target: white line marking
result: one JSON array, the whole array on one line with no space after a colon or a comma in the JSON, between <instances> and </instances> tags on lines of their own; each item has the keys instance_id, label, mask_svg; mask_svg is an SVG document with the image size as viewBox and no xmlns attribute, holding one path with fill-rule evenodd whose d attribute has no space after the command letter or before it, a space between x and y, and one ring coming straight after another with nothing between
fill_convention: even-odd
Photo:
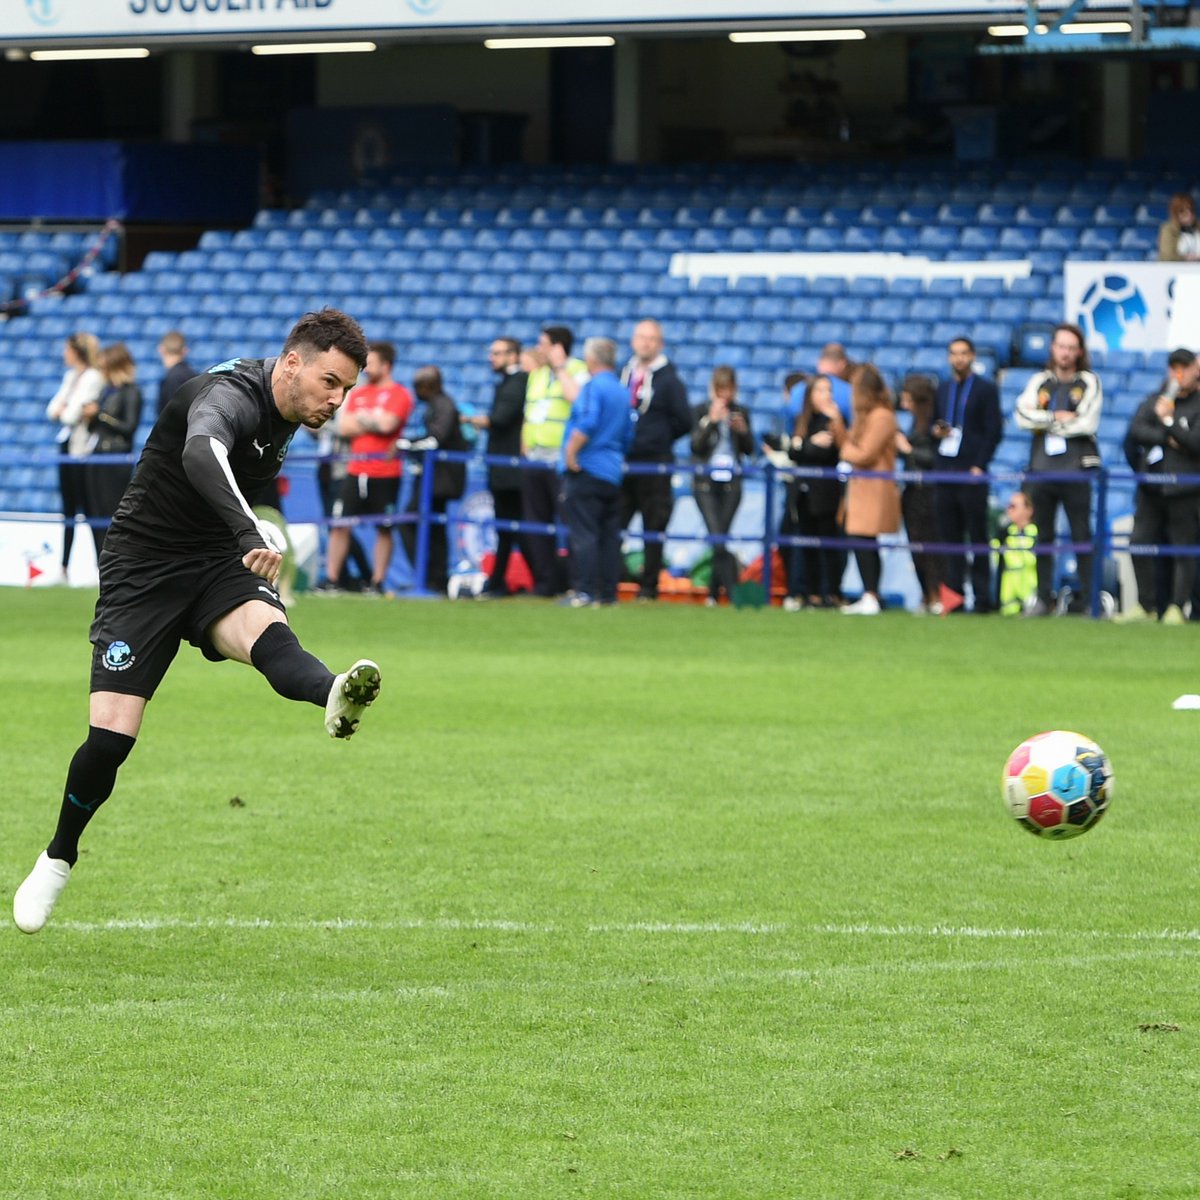
<instances>
[{"instance_id":1,"label":"white line marking","mask_svg":"<svg viewBox=\"0 0 1200 1200\"><path fill-rule=\"evenodd\" d=\"M52 923L51 928L76 933L125 932L153 932L167 930L273 930L286 932L341 931L443 931L527 933L549 935L586 933L596 935L651 934L674 935L817 936L919 939L1072 940L1121 940L1145 942L1200 942L1200 929L1175 929L1120 931L940 925L903 925L841 924L790 925L785 923L657 922L608 923L579 926L494 919L418 918L379 921L353 918L296 921L271 919L162 917L117 919L94 922L65 920Z\"/></svg>"}]
</instances>

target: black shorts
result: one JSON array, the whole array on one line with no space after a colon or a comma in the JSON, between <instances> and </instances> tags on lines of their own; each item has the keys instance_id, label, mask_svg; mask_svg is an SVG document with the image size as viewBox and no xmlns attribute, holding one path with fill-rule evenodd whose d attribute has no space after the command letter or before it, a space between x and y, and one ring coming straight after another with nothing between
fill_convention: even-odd
<instances>
[{"instance_id":1,"label":"black shorts","mask_svg":"<svg viewBox=\"0 0 1200 1200\"><path fill-rule=\"evenodd\" d=\"M182 561L141 559L104 551L100 555L100 592L89 637L93 645L91 692L106 691L151 698L185 639L213 662L223 659L206 632L217 619L248 601L259 600L286 611L275 589L264 579L252 573L234 556L227 555Z\"/></svg>"},{"instance_id":2,"label":"black shorts","mask_svg":"<svg viewBox=\"0 0 1200 1200\"><path fill-rule=\"evenodd\" d=\"M396 477L374 477L348 474L341 482L339 496L334 508L334 517L346 517L396 515L400 490L400 479ZM380 522L378 528L393 529L393 522Z\"/></svg>"}]
</instances>

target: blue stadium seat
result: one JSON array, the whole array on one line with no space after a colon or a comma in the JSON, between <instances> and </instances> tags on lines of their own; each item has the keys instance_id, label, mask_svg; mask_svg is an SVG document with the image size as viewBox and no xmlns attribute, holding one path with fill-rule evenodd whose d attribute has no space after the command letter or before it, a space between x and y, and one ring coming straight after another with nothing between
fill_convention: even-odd
<instances>
[{"instance_id":1,"label":"blue stadium seat","mask_svg":"<svg viewBox=\"0 0 1200 1200\"><path fill-rule=\"evenodd\" d=\"M750 302L750 313L753 318L760 321L769 322L785 320L788 316L790 303L787 297L771 294L755 296Z\"/></svg>"},{"instance_id":2,"label":"blue stadium seat","mask_svg":"<svg viewBox=\"0 0 1200 1200\"><path fill-rule=\"evenodd\" d=\"M867 316L871 319L893 323L906 320L909 314L909 303L904 297L889 295L871 300L868 305Z\"/></svg>"},{"instance_id":3,"label":"blue stadium seat","mask_svg":"<svg viewBox=\"0 0 1200 1200\"><path fill-rule=\"evenodd\" d=\"M960 297L965 291L965 285L960 278L944 276L930 278L926 286L926 295L947 298Z\"/></svg>"},{"instance_id":4,"label":"blue stadium seat","mask_svg":"<svg viewBox=\"0 0 1200 1200\"><path fill-rule=\"evenodd\" d=\"M1094 222L1100 226L1116 226L1120 229L1124 229L1134 224L1135 218L1135 211L1132 204L1121 202L1110 201L1097 205L1093 215Z\"/></svg>"},{"instance_id":5,"label":"blue stadium seat","mask_svg":"<svg viewBox=\"0 0 1200 1200\"><path fill-rule=\"evenodd\" d=\"M1027 317L1029 309L1028 301L1016 296L1000 296L990 301L986 315L989 320L1004 322L1013 325L1020 323Z\"/></svg>"},{"instance_id":6,"label":"blue stadium seat","mask_svg":"<svg viewBox=\"0 0 1200 1200\"><path fill-rule=\"evenodd\" d=\"M960 246L965 250L984 252L997 248L999 243L999 233L996 228L989 226L966 226L961 231Z\"/></svg>"},{"instance_id":7,"label":"blue stadium seat","mask_svg":"<svg viewBox=\"0 0 1200 1200\"><path fill-rule=\"evenodd\" d=\"M800 295L792 298L789 303L789 314L793 320L808 322L822 319L828 309L828 302L820 296L814 295Z\"/></svg>"},{"instance_id":8,"label":"blue stadium seat","mask_svg":"<svg viewBox=\"0 0 1200 1200\"><path fill-rule=\"evenodd\" d=\"M919 231L916 226L889 226L883 230L880 248L885 251L911 252L915 248Z\"/></svg>"},{"instance_id":9,"label":"blue stadium seat","mask_svg":"<svg viewBox=\"0 0 1200 1200\"><path fill-rule=\"evenodd\" d=\"M1000 232L999 248L1023 256L1033 249L1038 243L1039 231L1031 227L1018 226L1004 229Z\"/></svg>"},{"instance_id":10,"label":"blue stadium seat","mask_svg":"<svg viewBox=\"0 0 1200 1200\"><path fill-rule=\"evenodd\" d=\"M1095 227L1084 229L1079 240L1079 246L1081 250L1096 251L1106 253L1117 248L1121 231L1114 227Z\"/></svg>"},{"instance_id":11,"label":"blue stadium seat","mask_svg":"<svg viewBox=\"0 0 1200 1200\"><path fill-rule=\"evenodd\" d=\"M937 218L937 205L930 203L914 203L905 204L900 211L898 218L898 224L922 228L930 226Z\"/></svg>"},{"instance_id":12,"label":"blue stadium seat","mask_svg":"<svg viewBox=\"0 0 1200 1200\"><path fill-rule=\"evenodd\" d=\"M850 328L848 334L848 340L857 345L869 348L873 353L876 348L886 344L891 339L892 327L889 322L873 321L867 320L854 323Z\"/></svg>"},{"instance_id":13,"label":"blue stadium seat","mask_svg":"<svg viewBox=\"0 0 1200 1200\"><path fill-rule=\"evenodd\" d=\"M1017 327L1013 335L1012 346L1012 361L1015 366L1034 368L1042 367L1048 361L1050 343L1053 333L1053 324L1030 322Z\"/></svg>"},{"instance_id":14,"label":"blue stadium seat","mask_svg":"<svg viewBox=\"0 0 1200 1200\"><path fill-rule=\"evenodd\" d=\"M1011 203L996 202L995 200L982 202L978 207L976 220L981 225L1008 227L1017 221L1018 206Z\"/></svg>"},{"instance_id":15,"label":"blue stadium seat","mask_svg":"<svg viewBox=\"0 0 1200 1200\"><path fill-rule=\"evenodd\" d=\"M859 213L858 222L863 225L886 227L894 226L899 220L899 207L893 204L877 203L867 203Z\"/></svg>"},{"instance_id":16,"label":"blue stadium seat","mask_svg":"<svg viewBox=\"0 0 1200 1200\"><path fill-rule=\"evenodd\" d=\"M817 276L810 280L809 290L811 295L816 296L834 297L846 294L848 290L848 283L839 276Z\"/></svg>"},{"instance_id":17,"label":"blue stadium seat","mask_svg":"<svg viewBox=\"0 0 1200 1200\"><path fill-rule=\"evenodd\" d=\"M804 250L811 252L828 252L840 248L840 237L838 233L826 227L817 226L809 228L805 233L804 242Z\"/></svg>"},{"instance_id":18,"label":"blue stadium seat","mask_svg":"<svg viewBox=\"0 0 1200 1200\"><path fill-rule=\"evenodd\" d=\"M925 251L942 252L957 248L958 242L958 230L954 228L935 225L929 225L921 228L918 233L916 243L919 248Z\"/></svg>"},{"instance_id":19,"label":"blue stadium seat","mask_svg":"<svg viewBox=\"0 0 1200 1200\"><path fill-rule=\"evenodd\" d=\"M1060 225L1084 227L1094 225L1094 205L1086 202L1081 203L1066 203L1058 206L1053 215L1053 221Z\"/></svg>"}]
</instances>

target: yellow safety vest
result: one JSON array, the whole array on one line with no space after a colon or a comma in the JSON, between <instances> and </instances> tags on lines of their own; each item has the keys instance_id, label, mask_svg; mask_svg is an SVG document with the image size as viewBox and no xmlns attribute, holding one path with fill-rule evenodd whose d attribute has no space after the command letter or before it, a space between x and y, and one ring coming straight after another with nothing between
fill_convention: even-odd
<instances>
[{"instance_id":1,"label":"yellow safety vest","mask_svg":"<svg viewBox=\"0 0 1200 1200\"><path fill-rule=\"evenodd\" d=\"M1006 526L1004 540L994 539L992 545L1001 552L1003 569L1000 580L1000 611L1002 615L1017 615L1023 610L1025 603L1037 592L1037 557L1033 551L1037 543L1038 533L1036 525L1031 522L1021 531L1012 524Z\"/></svg>"},{"instance_id":2,"label":"yellow safety vest","mask_svg":"<svg viewBox=\"0 0 1200 1200\"><path fill-rule=\"evenodd\" d=\"M566 423L571 413L571 403L564 398L562 386L552 369L546 365L531 372L528 376L522 438L528 448L556 450L561 447ZM585 364L580 359L567 359L566 370L572 376L587 372Z\"/></svg>"}]
</instances>

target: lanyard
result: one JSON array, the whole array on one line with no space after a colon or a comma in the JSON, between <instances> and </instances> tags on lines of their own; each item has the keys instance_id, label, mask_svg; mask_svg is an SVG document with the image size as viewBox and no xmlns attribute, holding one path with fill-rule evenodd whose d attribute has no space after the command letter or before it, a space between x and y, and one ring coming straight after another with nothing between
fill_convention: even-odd
<instances>
[{"instance_id":1,"label":"lanyard","mask_svg":"<svg viewBox=\"0 0 1200 1200\"><path fill-rule=\"evenodd\" d=\"M951 423L952 427L961 428L964 422L967 403L974 379L974 375L969 375L965 381L955 381L956 387L956 396L952 402Z\"/></svg>"}]
</instances>

